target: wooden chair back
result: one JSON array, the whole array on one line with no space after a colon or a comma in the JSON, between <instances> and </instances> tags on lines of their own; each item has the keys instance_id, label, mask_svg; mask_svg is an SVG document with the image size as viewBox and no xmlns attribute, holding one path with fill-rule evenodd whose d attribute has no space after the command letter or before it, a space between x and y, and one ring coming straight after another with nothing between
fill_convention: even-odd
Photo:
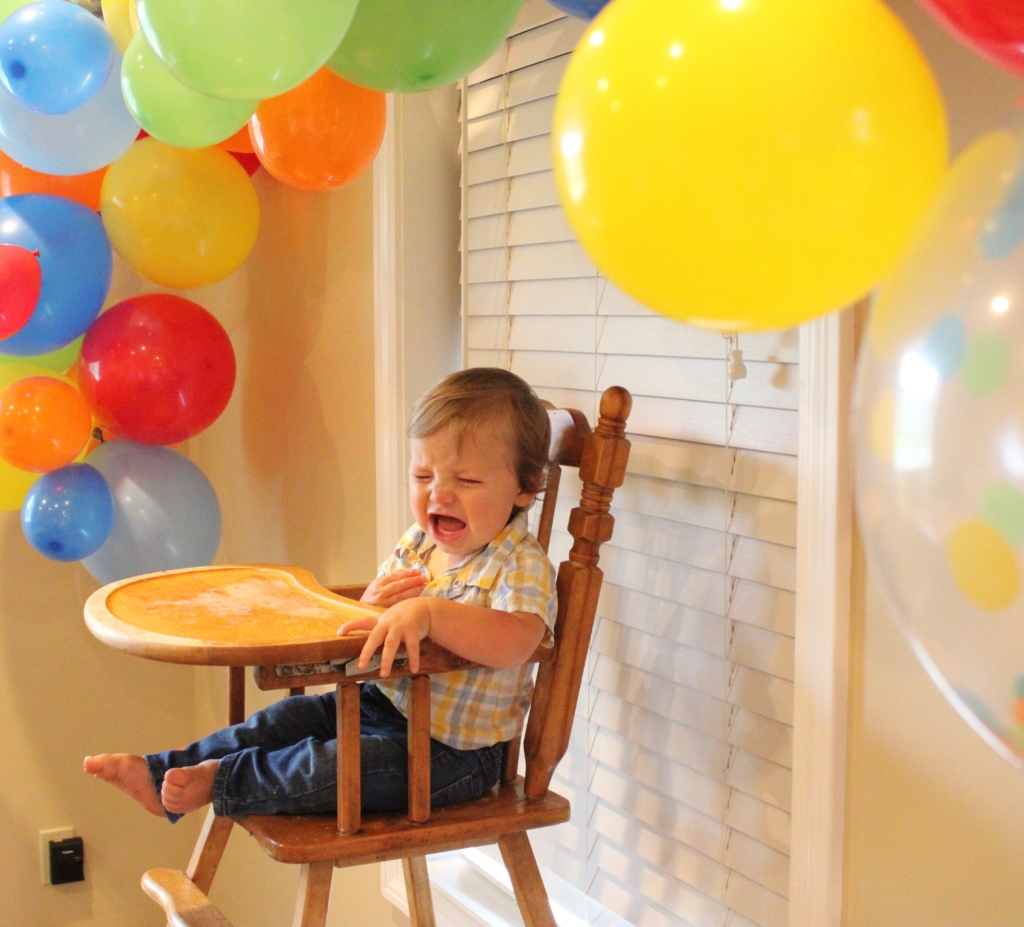
<instances>
[{"instance_id":1,"label":"wooden chair back","mask_svg":"<svg viewBox=\"0 0 1024 927\"><path fill-rule=\"evenodd\" d=\"M597 566L601 544L611 538L614 520L609 511L614 490L623 484L631 444L625 437L625 424L633 403L629 393L620 387L611 387L601 397L597 427L588 435L580 425L581 413L569 413L576 428L565 428L564 464L578 466L583 488L580 503L570 514L568 530L574 541L567 560L560 563L557 580L558 608L555 630L555 652L553 658L540 664L525 737L526 771L525 795L535 800L545 796L554 768L566 753L604 573ZM560 479L560 468L555 466L556 480Z\"/></svg>"}]
</instances>

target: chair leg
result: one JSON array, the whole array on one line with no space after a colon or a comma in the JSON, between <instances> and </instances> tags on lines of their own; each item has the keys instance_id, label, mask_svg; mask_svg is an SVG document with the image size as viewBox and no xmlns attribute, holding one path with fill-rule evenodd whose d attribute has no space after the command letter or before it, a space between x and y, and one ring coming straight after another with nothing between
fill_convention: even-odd
<instances>
[{"instance_id":1,"label":"chair leg","mask_svg":"<svg viewBox=\"0 0 1024 927\"><path fill-rule=\"evenodd\" d=\"M550 906L545 888L526 831L522 831L500 836L497 841L504 862L510 876L517 901L526 927L557 927Z\"/></svg>"},{"instance_id":2,"label":"chair leg","mask_svg":"<svg viewBox=\"0 0 1024 927\"><path fill-rule=\"evenodd\" d=\"M329 904L333 872L334 866L332 861L302 864L293 927L325 927Z\"/></svg>"},{"instance_id":3,"label":"chair leg","mask_svg":"<svg viewBox=\"0 0 1024 927\"><path fill-rule=\"evenodd\" d=\"M411 927L435 927L435 922L428 870L425 856L417 856L402 859L409 908Z\"/></svg>"},{"instance_id":4,"label":"chair leg","mask_svg":"<svg viewBox=\"0 0 1024 927\"><path fill-rule=\"evenodd\" d=\"M216 816L210 807L186 871L187 875L203 894L208 894L234 824L231 818Z\"/></svg>"}]
</instances>

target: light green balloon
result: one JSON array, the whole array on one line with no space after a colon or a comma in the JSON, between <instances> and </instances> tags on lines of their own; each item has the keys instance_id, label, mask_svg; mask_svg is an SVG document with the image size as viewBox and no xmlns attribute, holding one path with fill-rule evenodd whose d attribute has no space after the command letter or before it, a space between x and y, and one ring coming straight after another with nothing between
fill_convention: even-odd
<instances>
[{"instance_id":1,"label":"light green balloon","mask_svg":"<svg viewBox=\"0 0 1024 927\"><path fill-rule=\"evenodd\" d=\"M999 531L1010 545L1018 546L1024 543L1024 495L1011 485L1004 483L997 483L988 487L982 498L979 515L981 519Z\"/></svg>"},{"instance_id":2,"label":"light green balloon","mask_svg":"<svg viewBox=\"0 0 1024 927\"><path fill-rule=\"evenodd\" d=\"M58 373L66 373L77 360L84 337L83 335L67 345L47 354L27 357L0 355L0 366L11 363L29 363L52 370Z\"/></svg>"},{"instance_id":3,"label":"light green balloon","mask_svg":"<svg viewBox=\"0 0 1024 927\"><path fill-rule=\"evenodd\" d=\"M230 137L242 128L255 111L259 101L228 101L201 94L182 83L163 66L140 30L130 41L122 63L121 76L122 93L128 108L139 125L159 141L180 148L199 148L211 146Z\"/></svg>"},{"instance_id":4,"label":"light green balloon","mask_svg":"<svg viewBox=\"0 0 1024 927\"><path fill-rule=\"evenodd\" d=\"M161 62L181 81L198 92L226 100L245 101L260 100L279 95L303 82L323 65L345 35L355 12L358 0L136 0L140 28Z\"/></svg>"},{"instance_id":5,"label":"light green balloon","mask_svg":"<svg viewBox=\"0 0 1024 927\"><path fill-rule=\"evenodd\" d=\"M14 12L33 1L31 0L0 0L0 25L4 21Z\"/></svg>"},{"instance_id":6,"label":"light green balloon","mask_svg":"<svg viewBox=\"0 0 1024 927\"><path fill-rule=\"evenodd\" d=\"M361 0L349 32L326 64L332 71L354 83L377 90L407 92L428 90L449 84L464 76L486 60L508 34L524 0Z\"/></svg>"},{"instance_id":7,"label":"light green balloon","mask_svg":"<svg viewBox=\"0 0 1024 927\"><path fill-rule=\"evenodd\" d=\"M1010 369L1011 357L1010 346L1002 335L996 332L982 332L969 341L962 368L963 385L969 394L978 398L984 398L995 392L1005 381Z\"/></svg>"}]
</instances>

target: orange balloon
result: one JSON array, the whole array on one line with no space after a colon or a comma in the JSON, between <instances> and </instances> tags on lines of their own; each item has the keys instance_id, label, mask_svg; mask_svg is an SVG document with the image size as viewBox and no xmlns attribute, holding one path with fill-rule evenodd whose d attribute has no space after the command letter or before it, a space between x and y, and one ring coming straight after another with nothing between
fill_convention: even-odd
<instances>
[{"instance_id":1,"label":"orange balloon","mask_svg":"<svg viewBox=\"0 0 1024 927\"><path fill-rule=\"evenodd\" d=\"M0 196L4 197L27 193L43 193L61 196L81 203L92 210L100 210L100 190L107 167L89 173L69 176L57 176L41 173L22 166L0 151Z\"/></svg>"},{"instance_id":2,"label":"orange balloon","mask_svg":"<svg viewBox=\"0 0 1024 927\"><path fill-rule=\"evenodd\" d=\"M92 431L92 415L81 393L69 384L52 377L36 376L19 380L0 392L0 457L15 468L33 472L48 472L69 465L84 450Z\"/></svg>"},{"instance_id":3,"label":"orange balloon","mask_svg":"<svg viewBox=\"0 0 1024 927\"><path fill-rule=\"evenodd\" d=\"M253 154L253 147L249 132L248 121L241 129L229 138L219 142L217 146L229 152L236 153Z\"/></svg>"},{"instance_id":4,"label":"orange balloon","mask_svg":"<svg viewBox=\"0 0 1024 927\"><path fill-rule=\"evenodd\" d=\"M325 190L340 187L352 181L371 164L383 139L386 117L385 94L352 84L324 67L310 78L288 92L261 102L249 123L254 150L264 167L280 182L305 190Z\"/></svg>"}]
</instances>

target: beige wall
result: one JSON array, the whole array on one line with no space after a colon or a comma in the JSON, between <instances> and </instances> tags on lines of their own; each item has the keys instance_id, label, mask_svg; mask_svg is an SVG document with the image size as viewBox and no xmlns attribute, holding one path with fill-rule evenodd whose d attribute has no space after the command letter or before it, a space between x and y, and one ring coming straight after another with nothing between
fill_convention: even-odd
<instances>
[{"instance_id":1,"label":"beige wall","mask_svg":"<svg viewBox=\"0 0 1024 927\"><path fill-rule=\"evenodd\" d=\"M222 320L232 336L240 369L235 394L221 420L192 442L188 452L213 482L222 505L225 529L219 560L298 563L328 584L370 577L374 569L374 486L372 181L369 173L348 188L328 194L307 194L282 187L261 171L255 178L263 212L259 242L245 267L226 281L193 294ZM186 742L224 721L225 671L170 666L125 657L93 641L81 619L83 601L97 585L79 565L54 564L32 551L22 536L17 513L0 513L0 725L6 745L0 756L0 892L5 900L0 923L14 927L154 927L165 922L137 885L145 867L185 865L200 821L187 819L172 828L80 771L82 756L105 750L148 751ZM264 860L252 842L236 831L228 849L213 897L240 927L272 927L290 922L297 870ZM392 925L392 908L380 896L379 866L338 872L330 924ZM39 883L37 831L70 823L85 840L87 881L76 885L42 888ZM112 302L148 287L121 265L111 295Z\"/></svg>"},{"instance_id":2,"label":"beige wall","mask_svg":"<svg viewBox=\"0 0 1024 927\"><path fill-rule=\"evenodd\" d=\"M844 924L851 927L1015 927L1024 921L1024 779L999 758L962 722L928 678L895 626L876 584L859 559L855 571L855 604L852 626L851 702L848 776ZM918 37L938 76L949 111L954 154L983 132L999 124L1024 89L1024 83L987 64L949 38L912 0L894 0L892 4Z\"/></svg>"}]
</instances>

